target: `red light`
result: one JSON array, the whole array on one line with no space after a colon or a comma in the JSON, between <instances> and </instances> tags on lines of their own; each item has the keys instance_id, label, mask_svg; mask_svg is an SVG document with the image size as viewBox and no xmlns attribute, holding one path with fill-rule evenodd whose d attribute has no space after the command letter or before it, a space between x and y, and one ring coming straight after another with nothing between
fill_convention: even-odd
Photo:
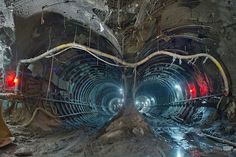
<instances>
[{"instance_id":1,"label":"red light","mask_svg":"<svg viewBox=\"0 0 236 157\"><path fill-rule=\"evenodd\" d=\"M6 72L5 81L7 87L9 88L13 88L14 87L17 82L18 84L18 79L16 78L16 74L13 72Z\"/></svg>"},{"instance_id":2,"label":"red light","mask_svg":"<svg viewBox=\"0 0 236 157\"><path fill-rule=\"evenodd\" d=\"M189 90L191 98L195 98L197 95L197 93L195 85L192 83L190 83L189 86Z\"/></svg>"},{"instance_id":3,"label":"red light","mask_svg":"<svg viewBox=\"0 0 236 157\"><path fill-rule=\"evenodd\" d=\"M199 75L197 78L198 86L199 86L200 96L206 96L208 93L209 92L209 88L204 76L203 75Z\"/></svg>"},{"instance_id":4,"label":"red light","mask_svg":"<svg viewBox=\"0 0 236 157\"><path fill-rule=\"evenodd\" d=\"M206 96L208 93L208 89L207 85L203 84L201 85L200 86L200 92L201 96Z\"/></svg>"},{"instance_id":5,"label":"red light","mask_svg":"<svg viewBox=\"0 0 236 157\"><path fill-rule=\"evenodd\" d=\"M16 84L17 84L19 80L17 80L19 79L15 77L14 82Z\"/></svg>"}]
</instances>

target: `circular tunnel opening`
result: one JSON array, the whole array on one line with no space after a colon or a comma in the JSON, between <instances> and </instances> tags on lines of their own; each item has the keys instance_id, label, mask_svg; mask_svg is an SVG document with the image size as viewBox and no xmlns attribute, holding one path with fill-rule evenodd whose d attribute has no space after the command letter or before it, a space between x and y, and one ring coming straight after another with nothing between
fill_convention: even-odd
<instances>
[{"instance_id":1,"label":"circular tunnel opening","mask_svg":"<svg viewBox=\"0 0 236 157\"><path fill-rule=\"evenodd\" d=\"M28 99L32 99L36 101L41 100L47 107L46 109L58 116L62 121L66 128L86 126L93 128L100 128L115 115L117 114L123 102L122 81L122 68L118 67L114 67L106 63L116 64L113 60L102 57L97 58L83 50L72 48L50 55L35 62L26 65L21 69L20 76L20 80L25 80L19 84L21 92L25 94ZM109 41L109 37L99 34L100 28L97 31L83 24L56 13L48 12L44 12L43 23L40 24L41 14L37 14L23 20L16 19L17 23L17 44L19 48L18 57L25 58L35 57L49 50L50 48L70 42L75 42L121 58L121 54L116 47ZM19 31L23 24L26 20L27 29L24 36L21 35L23 31ZM29 47L24 43L31 43ZM32 26L31 22L35 23Z\"/></svg>"},{"instance_id":2,"label":"circular tunnel opening","mask_svg":"<svg viewBox=\"0 0 236 157\"><path fill-rule=\"evenodd\" d=\"M159 124L168 119L173 119L179 123L196 124L202 125L200 123L204 121L210 116L203 116L212 113L212 110L217 110L216 107L221 98L225 93L225 85L219 69L208 57L200 57L187 59L181 59L176 56L181 55L183 56L188 55L195 55L205 51L206 46L213 51L212 53L207 52L216 58L220 61L219 57L214 53L214 48L211 44L199 41L198 38L192 38L198 28L194 28L188 27L186 30L183 26L180 30L166 30L169 38L162 37L149 41L142 52L140 52L137 58L141 60L158 51L169 51L173 56L163 55L159 55L158 57L154 57L144 64L137 68L136 106L137 108L149 122L153 128L158 127L158 119L161 119ZM227 71L222 63L220 68L224 69L227 75Z\"/></svg>"}]
</instances>

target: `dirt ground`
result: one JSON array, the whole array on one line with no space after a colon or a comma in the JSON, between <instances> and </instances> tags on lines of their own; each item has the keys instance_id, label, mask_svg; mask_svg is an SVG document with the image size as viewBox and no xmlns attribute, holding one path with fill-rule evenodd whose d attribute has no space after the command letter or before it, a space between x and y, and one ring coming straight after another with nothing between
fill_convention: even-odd
<instances>
[{"instance_id":1,"label":"dirt ground","mask_svg":"<svg viewBox=\"0 0 236 157\"><path fill-rule=\"evenodd\" d=\"M92 132L89 133L83 130L76 130L78 129L70 130L58 131L46 132L42 132L37 130L33 131L33 130L29 128L25 128L15 125L9 125L9 127L12 131L14 136L16 137L16 141L12 144L1 149L0 150L0 157L12 157L17 150L17 149L24 148L29 151L32 151L34 157L39 157L43 156L48 157L108 157L118 157L122 156L133 157L153 157L162 156L164 145L157 139L153 138L153 136L147 136L131 135L131 138L122 137L122 131L116 131L100 137L95 137Z\"/></svg>"},{"instance_id":2,"label":"dirt ground","mask_svg":"<svg viewBox=\"0 0 236 157\"><path fill-rule=\"evenodd\" d=\"M199 136L196 129L182 126L177 124L170 120L165 120L166 123L154 129L149 127L142 117L135 113L127 114L129 115L124 115L114 120L104 128L96 131L92 130L92 131L85 128L77 129L76 128L72 129L55 128L50 131L42 131L41 129L29 126L30 127L23 127L23 126L13 122L8 119L7 122L9 128L16 139L12 144L0 149L0 157L15 157L17 152L21 151L23 152L22 156L30 155L28 156L39 157L116 157L192 157L236 157L236 152L234 148L227 145L223 145L204 137Z\"/></svg>"},{"instance_id":3,"label":"dirt ground","mask_svg":"<svg viewBox=\"0 0 236 157\"><path fill-rule=\"evenodd\" d=\"M178 149L177 145L170 146L167 141L159 138L155 138L152 136L133 136L129 138L124 138L118 139L117 137L112 140L105 140L102 138L95 139L90 137L92 136L82 130L72 130L47 132L43 132L45 133L34 131L16 126L9 126L13 133L16 137L16 141L12 144L4 148L0 149L0 157L14 157L14 154L18 149L23 148L32 151L33 157L96 157L162 157L164 156L169 157L236 157L236 152L218 152L220 151L210 152L207 154L197 150L191 152L186 152L182 149ZM115 135L112 136L120 136L119 132Z\"/></svg>"}]
</instances>

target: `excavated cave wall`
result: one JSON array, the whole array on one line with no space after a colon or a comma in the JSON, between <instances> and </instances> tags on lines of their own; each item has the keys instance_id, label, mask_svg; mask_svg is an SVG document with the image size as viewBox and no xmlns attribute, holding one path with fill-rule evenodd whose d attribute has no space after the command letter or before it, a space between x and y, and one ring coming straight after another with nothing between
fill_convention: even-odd
<instances>
[{"instance_id":1,"label":"excavated cave wall","mask_svg":"<svg viewBox=\"0 0 236 157\"><path fill-rule=\"evenodd\" d=\"M19 22L19 34L16 28L17 35L20 39L16 41L18 41L17 45L20 52L27 52L31 50L28 49L28 45L24 43L20 37L24 34L21 33L27 32L28 36L24 37L23 40L31 41L31 38L34 30L32 30L34 26L44 24L44 14L51 13L59 14L65 17L65 20L73 20L81 24L85 27L95 32L104 37L114 45L119 53L121 50L119 44L117 40L110 29L105 25L103 21L98 18L93 12L93 8L101 9L105 11L109 9L105 4L105 2L101 0L91 1L81 0L69 1L49 0L51 1L45 0L39 0L41 1L36 0L30 1L23 0L17 1L14 5L14 11L16 26ZM26 21L27 18L31 18L31 16L37 16L31 21ZM20 25L21 21L25 20L26 27Z\"/></svg>"},{"instance_id":2,"label":"excavated cave wall","mask_svg":"<svg viewBox=\"0 0 236 157\"><path fill-rule=\"evenodd\" d=\"M161 15L161 19L160 28L163 30L167 28L173 28L184 25L191 25L198 24L212 27L211 28L211 36L208 37L212 38L212 42L213 46L211 50L211 48L206 47L205 52L213 51L215 52L210 52L220 57L220 58L226 67L230 76L231 76L233 94L235 95L236 91L236 85L234 81L236 78L236 72L235 74L236 65L234 62L236 55L235 51L236 45L235 46L236 40L236 29L235 25L236 21L236 2L231 0L230 1L220 0L215 0L199 1L199 3L191 3L194 5L187 5L186 1L182 0L175 3L171 5L166 7L163 11Z\"/></svg>"},{"instance_id":3,"label":"excavated cave wall","mask_svg":"<svg viewBox=\"0 0 236 157\"><path fill-rule=\"evenodd\" d=\"M194 5L188 5L186 0L180 0L169 4L169 1L160 1L161 5L160 13L156 13L156 18L147 18L139 17L144 21L144 25L150 25L150 27L141 27L142 31L136 31L140 33L135 35L140 37L140 35L144 38L139 40L143 44L132 43L133 39L128 38L125 42L127 43L123 53L134 53L141 51L140 45L142 45L150 39L151 39L150 34L156 33L157 35L161 33L161 31L169 28L173 28L184 25L199 24L210 26L214 35L212 36L215 47L210 50L219 55L228 70L232 80L232 89L235 96L236 86L234 82L236 78L235 70L236 68L236 64L234 64L235 53L234 51L236 47L234 43L236 43L234 36L235 36L236 2L232 1L226 1L222 0L218 1L214 0L200 1L197 3L190 3ZM38 14L37 20L26 23L27 26L34 25L34 22L39 23L44 21L39 17L42 17L42 13L51 12L58 13L66 17L66 18L76 20L85 25L90 27L93 31L98 33L106 38L120 51L123 43L118 43L119 39L116 37L125 32L119 31L108 24L111 28L106 25L100 17L95 15L93 9L102 10L108 13L111 9L116 10L111 4L101 0L92 1L88 0L64 1L53 0L49 1L31 1L21 0L19 1L15 1L14 6L15 21L16 23L27 18L29 18L33 15ZM5 5L3 1L1 3L1 7L3 11L3 18L1 18L1 23L6 28L14 29L14 23L11 14L11 10L6 8L6 3L9 8L11 1L6 1ZM19 55L24 52L30 51L28 48L30 44L24 42L27 37L23 37L18 40L18 45ZM138 2L134 1L133 3L129 2L129 6L128 11L135 14L142 13L137 6ZM19 30L18 36L25 36L21 33L27 31L21 26L23 30ZM123 12L127 10L127 6L123 5L121 9ZM29 30L28 31L32 31L29 35L35 33L27 27L24 28ZM133 24L138 26L139 21L137 21ZM207 47L205 51L210 51ZM3 43L4 37L1 37ZM147 34L146 30L150 30ZM7 49L10 47L7 44ZM145 33L147 37L143 36ZM122 17L120 20L124 20ZM118 19L112 19L115 21ZM32 36L28 36L29 39ZM1 47L5 49L4 46Z\"/></svg>"},{"instance_id":4,"label":"excavated cave wall","mask_svg":"<svg viewBox=\"0 0 236 157\"><path fill-rule=\"evenodd\" d=\"M6 5L4 2L5 1L0 1L0 69L1 73L10 62L11 57L13 57L12 51L12 47L14 43L15 39L14 34L14 24L13 20L12 11L9 7L8 9Z\"/></svg>"}]
</instances>

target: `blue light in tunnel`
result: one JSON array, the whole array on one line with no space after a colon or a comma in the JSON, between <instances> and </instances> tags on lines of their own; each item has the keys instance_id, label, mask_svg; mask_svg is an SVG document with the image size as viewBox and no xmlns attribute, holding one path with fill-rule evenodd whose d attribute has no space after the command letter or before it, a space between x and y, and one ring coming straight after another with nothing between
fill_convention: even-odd
<instances>
[{"instance_id":1,"label":"blue light in tunnel","mask_svg":"<svg viewBox=\"0 0 236 157\"><path fill-rule=\"evenodd\" d=\"M177 84L173 87L176 87L174 88L180 91L181 90L181 86L178 84Z\"/></svg>"},{"instance_id":2,"label":"blue light in tunnel","mask_svg":"<svg viewBox=\"0 0 236 157\"><path fill-rule=\"evenodd\" d=\"M122 96L124 93L123 89L121 88L120 87L119 91Z\"/></svg>"},{"instance_id":3,"label":"blue light in tunnel","mask_svg":"<svg viewBox=\"0 0 236 157\"><path fill-rule=\"evenodd\" d=\"M176 89L176 96L175 101L179 101L180 100L182 96L181 97L182 93L181 95L182 91L182 89L180 85L178 84L174 84L174 89Z\"/></svg>"},{"instance_id":4,"label":"blue light in tunnel","mask_svg":"<svg viewBox=\"0 0 236 157\"><path fill-rule=\"evenodd\" d=\"M122 97L121 102L124 103L124 98L123 99Z\"/></svg>"},{"instance_id":5,"label":"blue light in tunnel","mask_svg":"<svg viewBox=\"0 0 236 157\"><path fill-rule=\"evenodd\" d=\"M207 102L208 101L204 100L203 99L202 104L207 104Z\"/></svg>"},{"instance_id":6,"label":"blue light in tunnel","mask_svg":"<svg viewBox=\"0 0 236 157\"><path fill-rule=\"evenodd\" d=\"M152 96L151 98L151 101L154 102L155 102L155 100Z\"/></svg>"},{"instance_id":7,"label":"blue light in tunnel","mask_svg":"<svg viewBox=\"0 0 236 157\"><path fill-rule=\"evenodd\" d=\"M180 149L178 149L176 155L176 157L182 157L182 154Z\"/></svg>"}]
</instances>

